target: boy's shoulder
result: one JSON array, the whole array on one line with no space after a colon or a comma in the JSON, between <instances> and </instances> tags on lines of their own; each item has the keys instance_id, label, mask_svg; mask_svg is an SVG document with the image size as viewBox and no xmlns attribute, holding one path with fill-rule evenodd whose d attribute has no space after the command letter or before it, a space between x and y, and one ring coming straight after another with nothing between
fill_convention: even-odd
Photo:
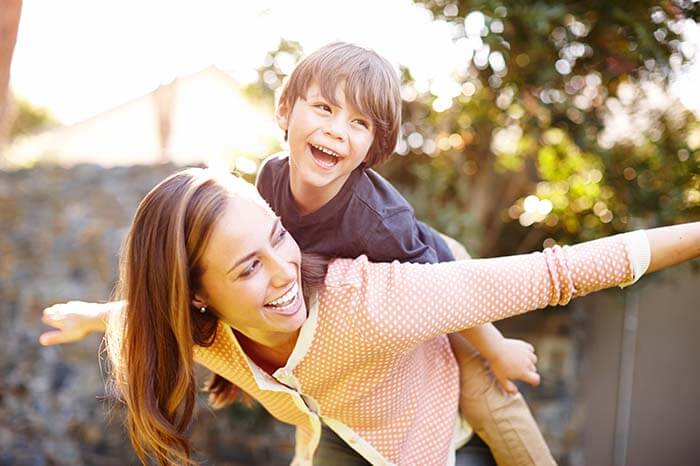
<instances>
[{"instance_id":1,"label":"boy's shoulder","mask_svg":"<svg viewBox=\"0 0 700 466\"><path fill-rule=\"evenodd\" d=\"M258 179L262 176L269 174L274 175L279 173L279 169L289 164L289 155L286 151L282 151L270 155L263 160L258 171Z\"/></svg>"},{"instance_id":2,"label":"boy's shoulder","mask_svg":"<svg viewBox=\"0 0 700 466\"><path fill-rule=\"evenodd\" d=\"M285 182L288 176L287 174L289 157L287 152L278 152L267 157L262 161L255 180L255 185L259 192L266 201L271 202L273 194L280 182Z\"/></svg>"},{"instance_id":3,"label":"boy's shoulder","mask_svg":"<svg viewBox=\"0 0 700 466\"><path fill-rule=\"evenodd\" d=\"M413 216L413 209L409 203L393 185L378 173L371 169L362 169L361 175L354 180L353 193L355 198L378 217L384 219L399 214L406 213Z\"/></svg>"},{"instance_id":4,"label":"boy's shoulder","mask_svg":"<svg viewBox=\"0 0 700 466\"><path fill-rule=\"evenodd\" d=\"M353 180L353 196L344 213L350 232L356 236L363 245L363 249L359 252L368 256L372 261L379 262L392 261L430 263L452 259L449 249L437 232L428 226L416 219L413 208L392 184L372 169L362 169L362 173Z\"/></svg>"}]
</instances>

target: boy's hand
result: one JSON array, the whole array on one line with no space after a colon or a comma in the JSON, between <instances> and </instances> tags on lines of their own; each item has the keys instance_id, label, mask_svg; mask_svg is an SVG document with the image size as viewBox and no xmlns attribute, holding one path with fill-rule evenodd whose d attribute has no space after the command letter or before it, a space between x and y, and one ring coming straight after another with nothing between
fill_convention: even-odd
<instances>
[{"instance_id":1,"label":"boy's hand","mask_svg":"<svg viewBox=\"0 0 700 466\"><path fill-rule=\"evenodd\" d=\"M518 394L518 388L511 380L520 380L536 387L540 382L540 377L535 366L537 359L532 345L522 340L504 338L495 352L493 357L488 360L492 371L502 388L509 394Z\"/></svg>"},{"instance_id":2,"label":"boy's hand","mask_svg":"<svg viewBox=\"0 0 700 466\"><path fill-rule=\"evenodd\" d=\"M44 309L42 319L44 323L58 329L45 332L39 337L39 342L46 346L78 341L84 338L91 332L104 330L104 320L107 310L105 304L76 301L70 301L66 303L56 304Z\"/></svg>"}]
</instances>

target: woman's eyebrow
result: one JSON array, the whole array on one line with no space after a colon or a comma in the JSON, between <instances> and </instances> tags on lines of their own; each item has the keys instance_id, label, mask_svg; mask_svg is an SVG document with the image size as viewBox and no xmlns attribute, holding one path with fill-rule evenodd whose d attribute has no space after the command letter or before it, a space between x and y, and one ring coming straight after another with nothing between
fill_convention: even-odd
<instances>
[{"instance_id":1,"label":"woman's eyebrow","mask_svg":"<svg viewBox=\"0 0 700 466\"><path fill-rule=\"evenodd\" d=\"M237 261L226 273L227 275L240 265L248 260L255 255L258 251L253 251ZM269 236L269 240L272 241L274 234L278 229L281 224L281 221L279 217L277 217L273 225Z\"/></svg>"}]
</instances>

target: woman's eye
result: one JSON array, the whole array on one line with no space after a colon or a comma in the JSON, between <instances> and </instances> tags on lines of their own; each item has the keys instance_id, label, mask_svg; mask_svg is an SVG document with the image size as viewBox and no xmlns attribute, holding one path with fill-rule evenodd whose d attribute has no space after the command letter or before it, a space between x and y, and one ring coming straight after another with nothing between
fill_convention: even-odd
<instances>
[{"instance_id":1,"label":"woman's eye","mask_svg":"<svg viewBox=\"0 0 700 466\"><path fill-rule=\"evenodd\" d=\"M256 260L252 261L249 266L244 269L239 276L239 278L243 278L251 275L257 269L260 264L260 261L256 259Z\"/></svg>"},{"instance_id":2,"label":"woman's eye","mask_svg":"<svg viewBox=\"0 0 700 466\"><path fill-rule=\"evenodd\" d=\"M281 228L279 233L277 237L277 241L278 243L284 240L286 237L288 233L284 228Z\"/></svg>"}]
</instances>

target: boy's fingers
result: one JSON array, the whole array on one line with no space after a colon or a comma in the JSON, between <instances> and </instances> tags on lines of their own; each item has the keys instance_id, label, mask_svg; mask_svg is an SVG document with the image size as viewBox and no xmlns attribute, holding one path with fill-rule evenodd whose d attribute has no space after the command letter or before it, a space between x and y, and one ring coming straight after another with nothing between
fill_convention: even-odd
<instances>
[{"instance_id":1,"label":"boy's fingers","mask_svg":"<svg viewBox=\"0 0 700 466\"><path fill-rule=\"evenodd\" d=\"M536 372L531 372L526 375L526 380L524 381L533 386L538 386L540 383L540 379L541 381L540 375Z\"/></svg>"},{"instance_id":2,"label":"boy's fingers","mask_svg":"<svg viewBox=\"0 0 700 466\"><path fill-rule=\"evenodd\" d=\"M518 389L516 385L511 381L507 379L505 387L506 392L512 395L514 395L518 393Z\"/></svg>"},{"instance_id":3,"label":"boy's fingers","mask_svg":"<svg viewBox=\"0 0 700 466\"><path fill-rule=\"evenodd\" d=\"M530 359L534 365L535 364L536 364L538 360L537 355L534 353L530 353Z\"/></svg>"},{"instance_id":4,"label":"boy's fingers","mask_svg":"<svg viewBox=\"0 0 700 466\"><path fill-rule=\"evenodd\" d=\"M518 393L518 389L517 387L513 382L506 378L501 378L497 377L497 381L500 386L504 392L508 394L513 395Z\"/></svg>"}]
</instances>

